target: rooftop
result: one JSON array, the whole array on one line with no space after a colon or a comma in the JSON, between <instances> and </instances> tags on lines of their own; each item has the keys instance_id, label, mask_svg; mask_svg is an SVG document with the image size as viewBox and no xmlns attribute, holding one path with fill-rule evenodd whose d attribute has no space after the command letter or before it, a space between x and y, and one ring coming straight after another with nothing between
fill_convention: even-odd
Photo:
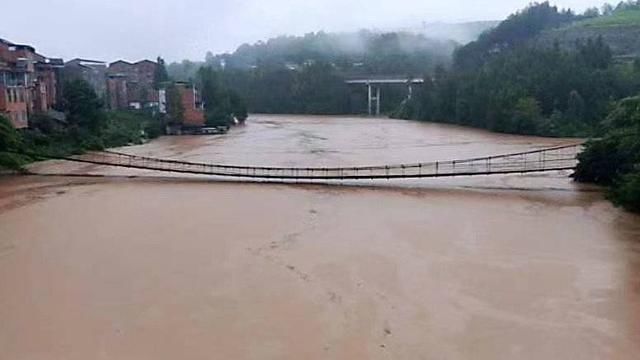
<instances>
[{"instance_id":1,"label":"rooftop","mask_svg":"<svg viewBox=\"0 0 640 360\"><path fill-rule=\"evenodd\" d=\"M119 63L131 66L133 66L144 63L148 63L157 64L156 62L146 59L138 61L134 63L133 63L123 60L118 60L109 64L109 66L112 66Z\"/></svg>"},{"instance_id":2,"label":"rooftop","mask_svg":"<svg viewBox=\"0 0 640 360\"><path fill-rule=\"evenodd\" d=\"M104 65L108 64L104 61L87 59L80 58L76 58L66 62L66 64L79 63L77 64L84 65Z\"/></svg>"}]
</instances>

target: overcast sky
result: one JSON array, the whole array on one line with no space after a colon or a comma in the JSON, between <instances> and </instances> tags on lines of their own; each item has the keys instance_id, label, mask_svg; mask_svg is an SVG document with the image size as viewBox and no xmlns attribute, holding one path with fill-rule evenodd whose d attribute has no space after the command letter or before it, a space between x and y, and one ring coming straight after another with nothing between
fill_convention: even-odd
<instances>
[{"instance_id":1,"label":"overcast sky","mask_svg":"<svg viewBox=\"0 0 640 360\"><path fill-rule=\"evenodd\" d=\"M363 28L386 29L397 27L419 26L423 22L449 22L502 19L511 13L526 6L530 0L351 0L77 0L29 0L28 2L16 1L4 1L0 7L4 15L0 21L0 37L13 42L30 44L45 56L69 59L79 57L111 61L121 58L132 61L161 55L171 61L186 59L201 60L208 50L216 53L232 51L243 42L251 43L281 34L302 34L313 31L349 31ZM560 7L568 7L580 11L601 3L593 0L561 0L553 2Z\"/></svg>"}]
</instances>

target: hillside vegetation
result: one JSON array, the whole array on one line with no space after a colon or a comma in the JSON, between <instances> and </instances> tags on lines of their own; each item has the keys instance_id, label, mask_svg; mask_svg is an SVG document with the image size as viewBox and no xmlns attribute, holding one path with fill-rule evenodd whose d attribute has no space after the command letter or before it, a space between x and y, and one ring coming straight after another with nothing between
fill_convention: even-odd
<instances>
[{"instance_id":1,"label":"hillside vegetation","mask_svg":"<svg viewBox=\"0 0 640 360\"><path fill-rule=\"evenodd\" d=\"M585 151L580 155L578 168L575 174L576 181L591 182L610 186L609 197L616 203L632 211L640 212L640 95L619 101L603 123L607 127L602 138L588 143Z\"/></svg>"},{"instance_id":2,"label":"hillside vegetation","mask_svg":"<svg viewBox=\"0 0 640 360\"><path fill-rule=\"evenodd\" d=\"M563 136L589 135L597 132L599 122L608 114L612 100L634 95L640 88L640 70L630 65L614 65L611 49L601 37L588 39L575 43L574 47L567 49L557 46L537 46L531 41L544 31L571 24L584 18L568 11L559 9L546 2L533 5L511 16L493 30L455 52L453 66L449 69L442 67L425 77L429 79L412 101L404 104L396 115L402 117L433 121L441 121L486 128L496 131L524 134Z\"/></svg>"},{"instance_id":3,"label":"hillside vegetation","mask_svg":"<svg viewBox=\"0 0 640 360\"><path fill-rule=\"evenodd\" d=\"M640 7L629 7L625 8L621 8L612 12L611 14L594 17L571 23L567 26L555 29L547 30L538 38L536 43L551 46L556 43L565 48L574 48L577 41L592 38L602 37L603 41L609 45L615 58L624 61L640 56Z\"/></svg>"},{"instance_id":4,"label":"hillside vegetation","mask_svg":"<svg viewBox=\"0 0 640 360\"><path fill-rule=\"evenodd\" d=\"M423 35L405 32L381 33L366 31L351 33L312 33L302 36L283 36L252 44L241 45L234 53L217 55L208 54L204 63L185 62L168 65L168 69L173 78L183 80L194 78L199 68L205 66L217 71L224 84L246 99L250 112L277 113L340 114L361 112L366 103L364 86L351 89L344 83L345 79L365 75L409 75L418 76L433 69L439 64L448 64L457 44L449 40L436 40ZM383 110L392 111L406 95L406 89L402 86L385 90L382 105Z\"/></svg>"},{"instance_id":5,"label":"hillside vegetation","mask_svg":"<svg viewBox=\"0 0 640 360\"><path fill-rule=\"evenodd\" d=\"M618 37L628 35L618 26L593 26L597 24L626 23L640 6L636 2L622 5L610 15L600 16L592 14L576 15L566 10L560 10L546 2L533 5L511 16L492 31L456 51L452 68L440 68L424 77L428 80L412 101L403 103L396 114L400 117L431 121L440 121L485 128L502 132L551 136L590 136L603 138L589 143L585 152L581 157L576 179L611 186L611 199L631 210L640 211L640 135L639 130L640 104L640 60L616 62L614 52L600 29L616 29ZM559 41L541 42L539 38L568 29L588 29L598 36L574 39L570 46L563 46Z\"/></svg>"},{"instance_id":6,"label":"hillside vegetation","mask_svg":"<svg viewBox=\"0 0 640 360\"><path fill-rule=\"evenodd\" d=\"M201 66L209 66L219 70L239 70L246 71L269 68L297 71L313 63L328 63L341 75L413 73L419 74L442 63L448 63L457 43L450 40L438 40L419 34L407 32L395 32L381 33L362 30L364 31L349 33L327 33L323 32L311 33L301 36L282 36L251 44L242 44L234 53L215 55L208 53L204 62L193 62L186 60L181 63L170 64L167 69L172 77L179 80L187 80L193 76Z\"/></svg>"},{"instance_id":7,"label":"hillside vegetation","mask_svg":"<svg viewBox=\"0 0 640 360\"><path fill-rule=\"evenodd\" d=\"M631 7L627 8L622 8L609 15L601 16L584 20L576 23L571 26L574 28L594 28L617 27L636 26L640 26L640 8L634 8Z\"/></svg>"}]
</instances>

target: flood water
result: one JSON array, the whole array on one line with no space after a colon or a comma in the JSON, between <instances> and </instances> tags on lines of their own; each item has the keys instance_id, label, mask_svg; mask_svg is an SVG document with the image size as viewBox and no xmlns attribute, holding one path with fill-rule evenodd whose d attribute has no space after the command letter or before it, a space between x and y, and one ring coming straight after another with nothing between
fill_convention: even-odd
<instances>
[{"instance_id":1,"label":"flood water","mask_svg":"<svg viewBox=\"0 0 640 360\"><path fill-rule=\"evenodd\" d=\"M640 349L640 218L613 208L598 189L572 183L568 172L463 178L302 184L249 183L57 162L35 164L31 169L42 174L88 174L94 177L33 176L0 178L0 359L545 359L637 359ZM165 137L144 145L124 148L119 151L165 158L243 165L304 166L376 165L457 159L529 150L574 142L570 140L503 135L452 126L385 119L259 115L224 136Z\"/></svg>"}]
</instances>

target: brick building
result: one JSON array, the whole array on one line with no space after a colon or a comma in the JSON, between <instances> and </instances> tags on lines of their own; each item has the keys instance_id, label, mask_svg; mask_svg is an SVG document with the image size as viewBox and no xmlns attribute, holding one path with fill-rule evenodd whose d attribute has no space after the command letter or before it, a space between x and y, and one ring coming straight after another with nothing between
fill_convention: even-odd
<instances>
[{"instance_id":1,"label":"brick building","mask_svg":"<svg viewBox=\"0 0 640 360\"><path fill-rule=\"evenodd\" d=\"M179 92L184 112L183 126L188 127L203 127L205 124L205 117L199 92L193 85L186 83L176 83Z\"/></svg>"},{"instance_id":2,"label":"brick building","mask_svg":"<svg viewBox=\"0 0 640 360\"><path fill-rule=\"evenodd\" d=\"M176 82L174 85L178 91L181 103L184 110L182 122L182 128L201 128L205 126L205 117L200 93L194 85L186 82ZM159 101L159 108L161 113L167 113L167 93L165 89L160 89L158 93Z\"/></svg>"},{"instance_id":3,"label":"brick building","mask_svg":"<svg viewBox=\"0 0 640 360\"><path fill-rule=\"evenodd\" d=\"M126 75L122 74L108 74L106 82L107 94L107 102L108 108L112 110L125 109L129 109L129 101L127 89L127 79Z\"/></svg>"},{"instance_id":4,"label":"brick building","mask_svg":"<svg viewBox=\"0 0 640 360\"><path fill-rule=\"evenodd\" d=\"M45 113L50 111L62 102L62 74L64 67L64 60L56 58L47 58L39 55L38 61L35 64L35 79L33 92L35 92L32 113Z\"/></svg>"},{"instance_id":5,"label":"brick building","mask_svg":"<svg viewBox=\"0 0 640 360\"><path fill-rule=\"evenodd\" d=\"M36 113L43 113L52 109L60 100L61 91L59 81L62 60L47 58L37 53L33 47L26 45L15 44L0 38L0 113L6 116L16 128L23 128L28 127L28 117Z\"/></svg>"},{"instance_id":6,"label":"brick building","mask_svg":"<svg viewBox=\"0 0 640 360\"><path fill-rule=\"evenodd\" d=\"M111 109L131 109L152 108L158 106L158 93L154 88L154 79L158 64L149 60L144 60L134 63L119 60L110 64L107 70L107 82L108 104Z\"/></svg>"}]
</instances>

